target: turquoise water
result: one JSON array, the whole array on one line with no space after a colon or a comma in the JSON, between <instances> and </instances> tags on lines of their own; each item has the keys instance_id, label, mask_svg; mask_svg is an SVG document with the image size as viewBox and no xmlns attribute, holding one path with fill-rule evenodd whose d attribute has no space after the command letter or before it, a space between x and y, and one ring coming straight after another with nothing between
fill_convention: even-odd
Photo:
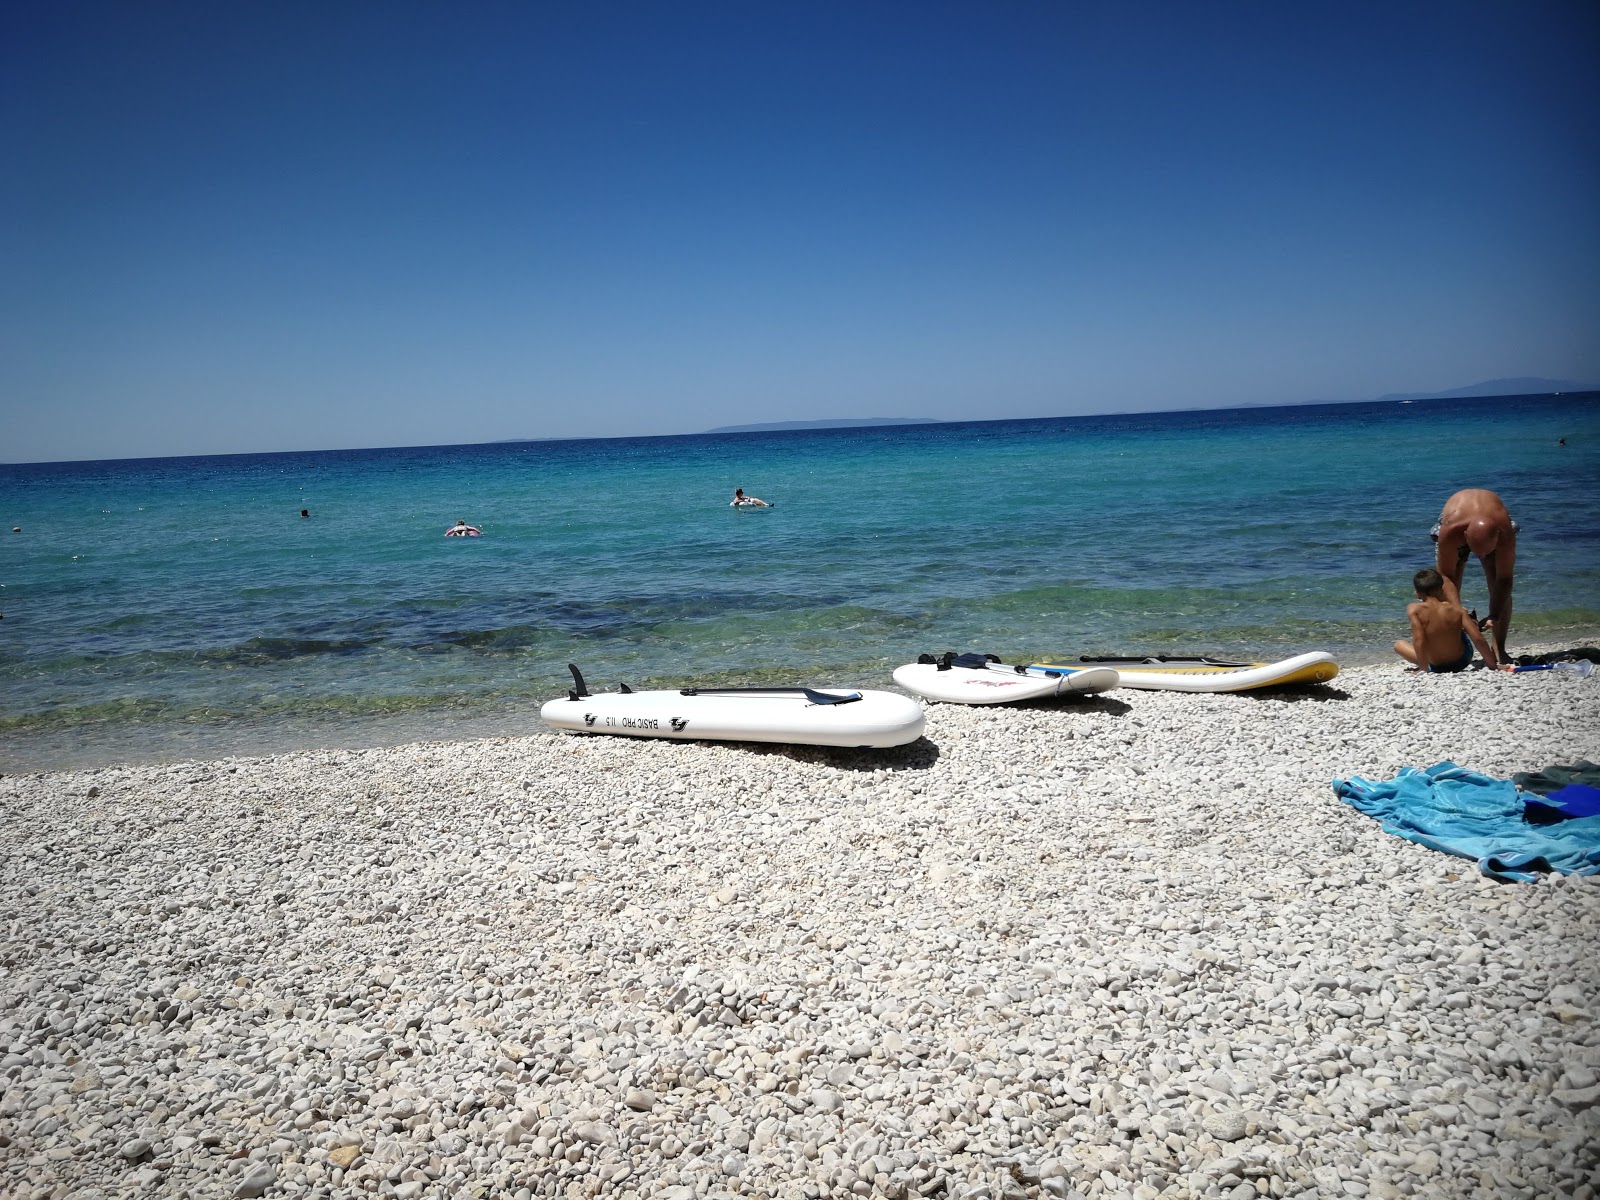
<instances>
[{"instance_id":1,"label":"turquoise water","mask_svg":"<svg viewBox=\"0 0 1600 1200\"><path fill-rule=\"evenodd\" d=\"M0 769L17 770L176 755L528 729L576 660L593 684L771 680L886 685L890 669L926 650L981 649L1019 655L1195 651L1272 657L1322 647L1353 661L1377 660L1403 629L1410 574L1433 559L1427 533L1445 497L1463 485L1499 490L1521 524L1513 642L1600 629L1600 402L1587 396L1247 410L835 430L0 467L4 533L0 563ZM736 485L777 503L771 512L736 512L726 501ZM441 537L457 516L483 527L479 540ZM1467 602L1484 604L1481 574L1467 575Z\"/></svg>"}]
</instances>

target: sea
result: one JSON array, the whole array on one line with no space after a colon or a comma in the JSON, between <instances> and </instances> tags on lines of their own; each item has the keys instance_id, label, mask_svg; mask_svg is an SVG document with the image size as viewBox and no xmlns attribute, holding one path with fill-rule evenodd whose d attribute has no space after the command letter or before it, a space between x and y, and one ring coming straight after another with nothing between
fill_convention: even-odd
<instances>
[{"instance_id":1,"label":"sea","mask_svg":"<svg viewBox=\"0 0 1600 1200\"><path fill-rule=\"evenodd\" d=\"M714 683L890 686L891 669L924 653L985 650L1013 659L1101 654L1204 654L1267 659L1326 649L1348 664L1383 661L1405 626L1413 572L1434 560L1428 533L1448 495L1469 485L1497 490L1520 523L1512 644L1592 636L1600 627L1600 392L1550 396L1261 408L761 432L0 466L0 770L6 773L535 732L541 701L564 694L575 662L594 690ZM1466 576L1465 601L1485 612L1485 585L1475 562ZM774 505L754 512L729 507L736 486ZM477 539L441 536L459 518L482 529Z\"/></svg>"}]
</instances>

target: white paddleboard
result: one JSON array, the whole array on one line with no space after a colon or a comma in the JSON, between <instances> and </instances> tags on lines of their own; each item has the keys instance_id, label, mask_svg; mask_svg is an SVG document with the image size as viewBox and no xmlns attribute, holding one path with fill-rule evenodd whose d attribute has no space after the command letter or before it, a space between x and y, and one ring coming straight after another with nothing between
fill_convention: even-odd
<instances>
[{"instance_id":1,"label":"white paddleboard","mask_svg":"<svg viewBox=\"0 0 1600 1200\"><path fill-rule=\"evenodd\" d=\"M580 695L584 690L579 676L579 688L566 699L551 700L542 706L541 718L556 729L649 738L744 741L845 747L884 748L910 743L922 735L925 722L923 707L911 698L892 692L843 688L690 689Z\"/></svg>"},{"instance_id":2,"label":"white paddleboard","mask_svg":"<svg viewBox=\"0 0 1600 1200\"><path fill-rule=\"evenodd\" d=\"M951 666L941 671L938 663L918 663L899 666L892 674L897 684L930 700L973 705L999 704L1077 693L1082 694L1103 692L1119 686L1119 673L1116 669L1100 667L1061 667L1047 671L991 662L981 667Z\"/></svg>"},{"instance_id":3,"label":"white paddleboard","mask_svg":"<svg viewBox=\"0 0 1600 1200\"><path fill-rule=\"evenodd\" d=\"M1166 690L1197 693L1225 693L1275 686L1329 682L1338 674L1339 668L1332 655L1325 652L1310 652L1274 663L1229 663L1174 659L1116 660L1115 667L1123 687L1147 690ZM1087 664L1044 663L1031 665L1030 670L1046 671Z\"/></svg>"}]
</instances>

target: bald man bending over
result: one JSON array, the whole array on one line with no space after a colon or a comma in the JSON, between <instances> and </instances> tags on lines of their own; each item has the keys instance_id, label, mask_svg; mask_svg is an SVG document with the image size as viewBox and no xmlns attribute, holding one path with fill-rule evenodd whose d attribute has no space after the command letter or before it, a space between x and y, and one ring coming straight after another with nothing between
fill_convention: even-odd
<instances>
[{"instance_id":1,"label":"bald man bending over","mask_svg":"<svg viewBox=\"0 0 1600 1200\"><path fill-rule=\"evenodd\" d=\"M1506 662L1506 641L1513 611L1512 594L1518 526L1497 494L1485 489L1464 489L1448 498L1432 535L1437 544L1437 571L1460 591L1467 557L1476 554L1483 566L1489 594L1489 613L1481 627L1491 633L1499 659Z\"/></svg>"}]
</instances>

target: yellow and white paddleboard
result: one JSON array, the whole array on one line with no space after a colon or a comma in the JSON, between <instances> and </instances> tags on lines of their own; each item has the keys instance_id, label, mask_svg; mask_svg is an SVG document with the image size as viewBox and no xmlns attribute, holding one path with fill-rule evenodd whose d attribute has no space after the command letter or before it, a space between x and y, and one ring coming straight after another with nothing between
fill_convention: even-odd
<instances>
[{"instance_id":1,"label":"yellow and white paddleboard","mask_svg":"<svg viewBox=\"0 0 1600 1200\"><path fill-rule=\"evenodd\" d=\"M1310 652L1274 663L1244 663L1193 657L1106 658L1094 657L1075 663L1036 663L1031 669L1044 671L1077 668L1090 664L1115 667L1122 687L1149 690L1165 690L1202 693L1224 693L1287 685L1326 683L1338 674L1339 668L1332 656L1325 652Z\"/></svg>"}]
</instances>

